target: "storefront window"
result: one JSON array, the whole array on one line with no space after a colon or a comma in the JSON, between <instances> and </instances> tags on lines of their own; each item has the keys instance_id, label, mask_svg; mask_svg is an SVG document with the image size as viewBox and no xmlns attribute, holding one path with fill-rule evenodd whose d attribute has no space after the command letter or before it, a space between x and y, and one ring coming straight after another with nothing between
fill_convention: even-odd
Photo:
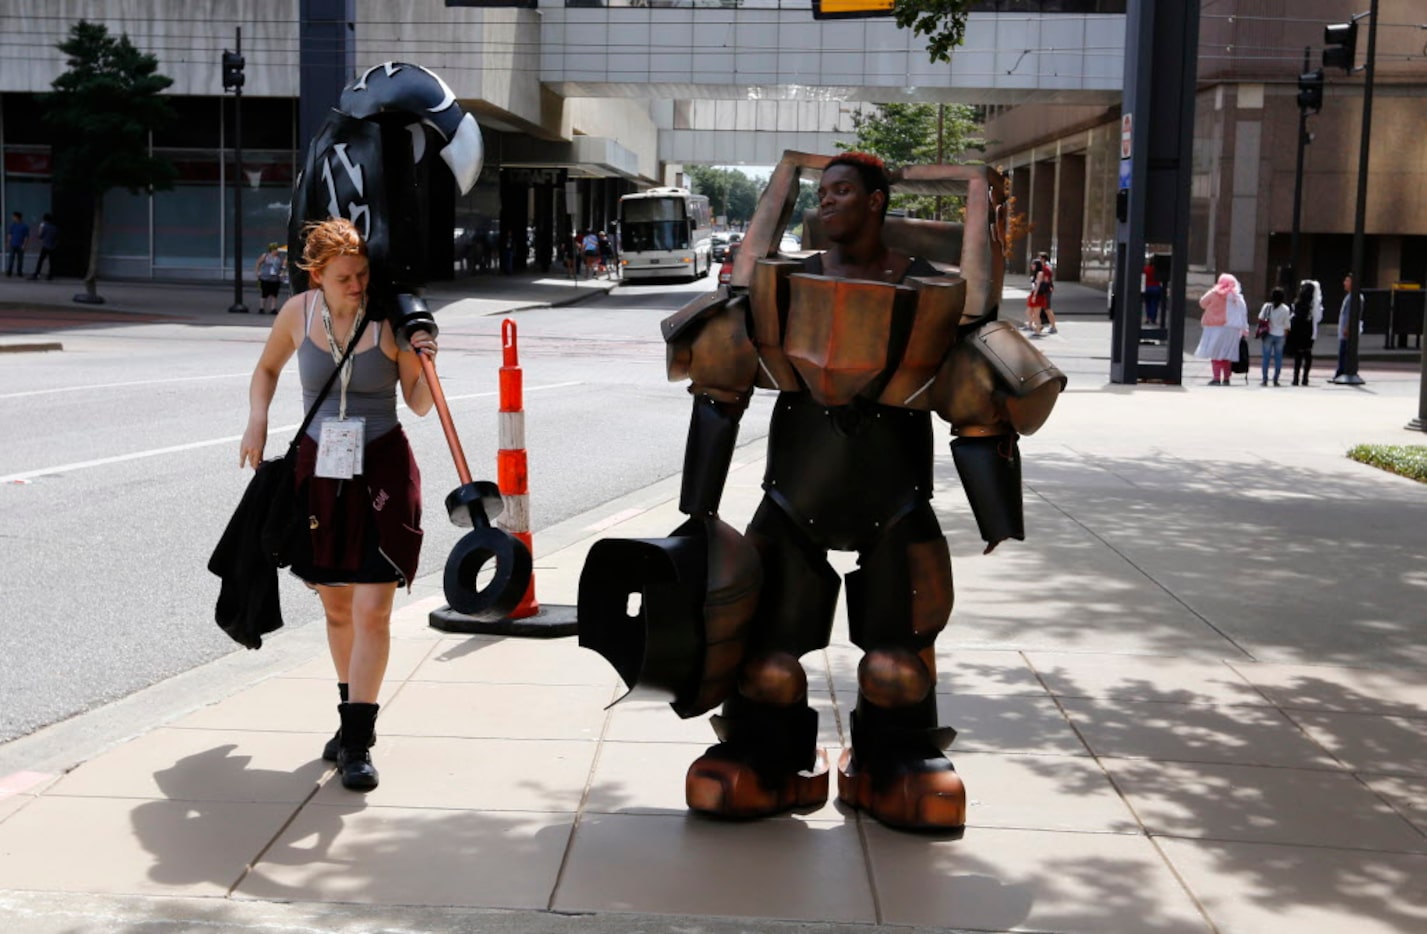
<instances>
[{"instance_id":1,"label":"storefront window","mask_svg":"<svg viewBox=\"0 0 1427 934\"><path fill-rule=\"evenodd\" d=\"M141 259L147 262L149 255L149 197L145 194L132 194L124 187L109 190L104 199L100 250L102 259Z\"/></svg>"},{"instance_id":2,"label":"storefront window","mask_svg":"<svg viewBox=\"0 0 1427 934\"><path fill-rule=\"evenodd\" d=\"M42 215L51 210L51 180L52 164L48 147L10 147L4 151L4 215L6 225L14 211L20 211L31 228L36 228Z\"/></svg>"},{"instance_id":3,"label":"storefront window","mask_svg":"<svg viewBox=\"0 0 1427 934\"><path fill-rule=\"evenodd\" d=\"M167 158L178 170L173 189L154 193L154 271L157 276L185 269L203 269L211 272L223 268L221 225L224 214L222 208L221 165L217 155L195 151L160 150L155 153Z\"/></svg>"},{"instance_id":4,"label":"storefront window","mask_svg":"<svg viewBox=\"0 0 1427 934\"><path fill-rule=\"evenodd\" d=\"M291 152L244 151L243 163L244 187L242 195L244 256L249 267L270 242L287 243L287 229L294 176ZM232 198L231 189L225 194L228 201L226 215L231 218Z\"/></svg>"}]
</instances>

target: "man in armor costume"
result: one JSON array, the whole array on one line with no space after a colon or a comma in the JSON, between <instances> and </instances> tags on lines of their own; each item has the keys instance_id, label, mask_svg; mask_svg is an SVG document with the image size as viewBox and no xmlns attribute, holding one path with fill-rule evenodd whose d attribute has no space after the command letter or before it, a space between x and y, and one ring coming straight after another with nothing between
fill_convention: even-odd
<instances>
[{"instance_id":1,"label":"man in armor costume","mask_svg":"<svg viewBox=\"0 0 1427 934\"><path fill-rule=\"evenodd\" d=\"M830 779L800 657L829 643L840 580L825 558L829 550L856 551L859 568L847 576L849 635L862 652L850 747L839 761L838 797L891 827L953 829L965 824L965 788L943 751L955 732L937 724L933 642L950 616L953 593L949 551L932 508L932 411L952 424L953 454L988 550L1006 538L1023 538L1017 436L1035 431L1048 415L1066 379L1008 323L995 321L1001 287L1004 216L1001 180L986 167L917 166L890 176L878 158L854 152L833 158L787 153L769 183L737 259L732 284L687 306L664 322L671 379L690 379L694 403L679 507L691 519L667 540L596 543L581 579L581 642L609 658L632 689L662 692L682 717L723 705L713 722L719 741L690 766L685 797L691 810L721 817L754 818L825 802ZM764 497L743 538L717 518L740 419L756 386L779 391L768 434ZM893 180L921 193L967 193L967 220L963 226L885 217ZM805 219L805 240L827 248L803 260L774 255L805 170L820 170L817 211ZM620 610L631 591L645 596L640 629ZM700 594L692 608L669 597L670 581ZM953 260L960 275L942 273Z\"/></svg>"}]
</instances>

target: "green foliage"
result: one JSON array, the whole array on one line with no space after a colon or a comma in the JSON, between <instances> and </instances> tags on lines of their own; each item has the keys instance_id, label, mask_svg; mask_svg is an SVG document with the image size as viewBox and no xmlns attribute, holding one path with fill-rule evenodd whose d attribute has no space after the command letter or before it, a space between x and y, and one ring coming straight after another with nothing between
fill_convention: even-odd
<instances>
[{"instance_id":1,"label":"green foliage","mask_svg":"<svg viewBox=\"0 0 1427 934\"><path fill-rule=\"evenodd\" d=\"M1351 459L1421 482L1427 482L1427 446L1415 445L1358 445L1348 451L1347 456Z\"/></svg>"},{"instance_id":2,"label":"green foliage","mask_svg":"<svg viewBox=\"0 0 1427 934\"><path fill-rule=\"evenodd\" d=\"M709 196L711 209L715 215L725 215L730 225L742 225L751 219L760 190L752 178L737 169L706 166L685 166L694 191Z\"/></svg>"},{"instance_id":3,"label":"green foliage","mask_svg":"<svg viewBox=\"0 0 1427 934\"><path fill-rule=\"evenodd\" d=\"M797 235L802 237L802 223L806 212L817 210L817 198L815 185L805 180L799 184L799 190L794 209L789 221L787 232Z\"/></svg>"},{"instance_id":4,"label":"green foliage","mask_svg":"<svg viewBox=\"0 0 1427 934\"><path fill-rule=\"evenodd\" d=\"M100 196L114 187L124 187L134 193L171 189L176 172L167 160L149 155L149 134L175 119L168 101L159 95L173 83L171 78L158 73L158 59L135 48L125 33L115 40L104 25L81 20L72 26L68 38L56 46L67 56L68 70L52 82L53 93L44 96L45 121L55 132L55 174L58 185Z\"/></svg>"},{"instance_id":5,"label":"green foliage","mask_svg":"<svg viewBox=\"0 0 1427 934\"><path fill-rule=\"evenodd\" d=\"M897 25L902 28L912 28L915 35L925 35L929 37L927 51L931 61L949 63L952 49L963 44L968 12L972 0L894 0L893 13Z\"/></svg>"},{"instance_id":6,"label":"green foliage","mask_svg":"<svg viewBox=\"0 0 1427 934\"><path fill-rule=\"evenodd\" d=\"M965 161L968 152L984 152L986 144L979 134L980 129L973 106L959 104L890 103L881 105L875 113L853 113L856 138L853 144L838 143L839 148L873 153L891 166L938 163L938 119L941 124L940 161ZM894 195L889 206L913 216L930 217L935 215L936 199L930 196Z\"/></svg>"}]
</instances>

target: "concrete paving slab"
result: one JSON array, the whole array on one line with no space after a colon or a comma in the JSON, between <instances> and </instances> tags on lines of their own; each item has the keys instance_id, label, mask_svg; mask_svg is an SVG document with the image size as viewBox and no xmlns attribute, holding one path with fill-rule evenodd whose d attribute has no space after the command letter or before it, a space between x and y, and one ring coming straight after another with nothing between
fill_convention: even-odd
<instances>
[{"instance_id":1,"label":"concrete paving slab","mask_svg":"<svg viewBox=\"0 0 1427 934\"><path fill-rule=\"evenodd\" d=\"M1067 715L1096 756L1151 759L1159 761L1242 764L1309 769L1335 768L1338 763L1318 744L1311 740L1278 710L1244 706L1193 706L1180 704L1135 702L1110 702L1069 698L1060 701Z\"/></svg>"},{"instance_id":2,"label":"concrete paving slab","mask_svg":"<svg viewBox=\"0 0 1427 934\"><path fill-rule=\"evenodd\" d=\"M1077 697L1103 700L1146 701L1186 704L1269 706L1270 702L1230 666L1222 662L1174 657L1028 652L1025 658L1053 694L1062 697Z\"/></svg>"},{"instance_id":3,"label":"concrete paving slab","mask_svg":"<svg viewBox=\"0 0 1427 934\"><path fill-rule=\"evenodd\" d=\"M1358 848L1386 852L1427 853L1427 838L1348 772L1201 763L1152 762L1103 758L1101 762L1151 835L1307 846Z\"/></svg>"},{"instance_id":4,"label":"concrete paving slab","mask_svg":"<svg viewBox=\"0 0 1427 934\"><path fill-rule=\"evenodd\" d=\"M870 923L878 919L856 823L794 819L744 823L712 821L689 815L593 814L580 821L552 906L557 911L600 912L634 911L752 919Z\"/></svg>"},{"instance_id":5,"label":"concrete paving slab","mask_svg":"<svg viewBox=\"0 0 1427 934\"><path fill-rule=\"evenodd\" d=\"M378 746L383 782L359 799L374 807L440 808L469 811L574 812L579 808L598 748L589 740L506 739L388 735L381 738ZM350 807L355 797L337 781L327 781L312 799L314 803Z\"/></svg>"},{"instance_id":6,"label":"concrete paving slab","mask_svg":"<svg viewBox=\"0 0 1427 934\"><path fill-rule=\"evenodd\" d=\"M968 790L968 825L977 828L1028 829L1098 833L1140 833L1140 826L1099 763L1089 757L1052 755L1025 755L963 751L953 748L951 757Z\"/></svg>"},{"instance_id":7,"label":"concrete paving slab","mask_svg":"<svg viewBox=\"0 0 1427 934\"><path fill-rule=\"evenodd\" d=\"M1310 736L1353 771L1427 777L1427 718L1294 710L1286 714Z\"/></svg>"},{"instance_id":8,"label":"concrete paving slab","mask_svg":"<svg viewBox=\"0 0 1427 934\"><path fill-rule=\"evenodd\" d=\"M353 902L382 905L436 905L520 909L547 909L574 821L574 813L501 811L491 812L437 808L376 807L360 802L342 805L311 804L303 809L234 889L234 898L248 899Z\"/></svg>"},{"instance_id":9,"label":"concrete paving slab","mask_svg":"<svg viewBox=\"0 0 1427 934\"><path fill-rule=\"evenodd\" d=\"M1288 709L1332 710L1350 713L1395 714L1405 716L1427 716L1427 687L1417 670L1338 668L1321 665L1289 665L1235 661L1227 663L1278 706Z\"/></svg>"},{"instance_id":10,"label":"concrete paving slab","mask_svg":"<svg viewBox=\"0 0 1427 934\"><path fill-rule=\"evenodd\" d=\"M1412 934L1427 924L1427 891L1417 882L1427 874L1427 856L1344 849L1160 838L1156 841L1221 933L1226 934L1297 934L1304 931L1341 931L1356 934Z\"/></svg>"},{"instance_id":11,"label":"concrete paving slab","mask_svg":"<svg viewBox=\"0 0 1427 934\"><path fill-rule=\"evenodd\" d=\"M45 795L0 823L0 877L6 889L72 892L226 896L248 863L293 815L295 805L266 803L201 802L152 799L77 797Z\"/></svg>"},{"instance_id":12,"label":"concrete paving slab","mask_svg":"<svg viewBox=\"0 0 1427 934\"><path fill-rule=\"evenodd\" d=\"M897 833L876 825L865 827L868 851L877 888L883 924L941 924L951 928L982 931L1047 931L1092 934L1174 934L1212 930L1149 839L1129 835L969 828L964 839L952 841Z\"/></svg>"},{"instance_id":13,"label":"concrete paving slab","mask_svg":"<svg viewBox=\"0 0 1427 934\"><path fill-rule=\"evenodd\" d=\"M50 794L79 797L146 798L174 801L283 803L296 806L311 797L332 767L318 758L323 740L304 733L160 728L132 739L102 757L82 764L55 783Z\"/></svg>"},{"instance_id":14,"label":"concrete paving slab","mask_svg":"<svg viewBox=\"0 0 1427 934\"><path fill-rule=\"evenodd\" d=\"M1427 778L1410 778L1399 776L1388 776L1369 773L1359 773L1357 777L1385 800L1400 814L1415 826L1419 832L1427 836Z\"/></svg>"}]
</instances>

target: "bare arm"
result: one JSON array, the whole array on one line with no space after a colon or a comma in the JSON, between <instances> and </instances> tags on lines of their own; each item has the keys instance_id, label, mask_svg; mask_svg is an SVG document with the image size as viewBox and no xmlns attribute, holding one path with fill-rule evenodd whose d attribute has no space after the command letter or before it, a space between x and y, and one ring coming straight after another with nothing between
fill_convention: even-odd
<instances>
[{"instance_id":1,"label":"bare arm","mask_svg":"<svg viewBox=\"0 0 1427 934\"><path fill-rule=\"evenodd\" d=\"M303 296L299 295L287 299L276 317L250 382L248 423L240 443L240 466L257 467L262 460L268 431L268 411L275 392L282 369L295 352L303 336Z\"/></svg>"},{"instance_id":2,"label":"bare arm","mask_svg":"<svg viewBox=\"0 0 1427 934\"><path fill-rule=\"evenodd\" d=\"M390 328L383 328L382 336L384 347L389 352L396 352L396 357L403 398L409 409L418 416L426 416L434 405L430 388L426 382L420 360L417 355L417 351L428 353L434 364L437 348L436 339L426 330L417 330L411 338L412 351L398 351Z\"/></svg>"}]
</instances>

